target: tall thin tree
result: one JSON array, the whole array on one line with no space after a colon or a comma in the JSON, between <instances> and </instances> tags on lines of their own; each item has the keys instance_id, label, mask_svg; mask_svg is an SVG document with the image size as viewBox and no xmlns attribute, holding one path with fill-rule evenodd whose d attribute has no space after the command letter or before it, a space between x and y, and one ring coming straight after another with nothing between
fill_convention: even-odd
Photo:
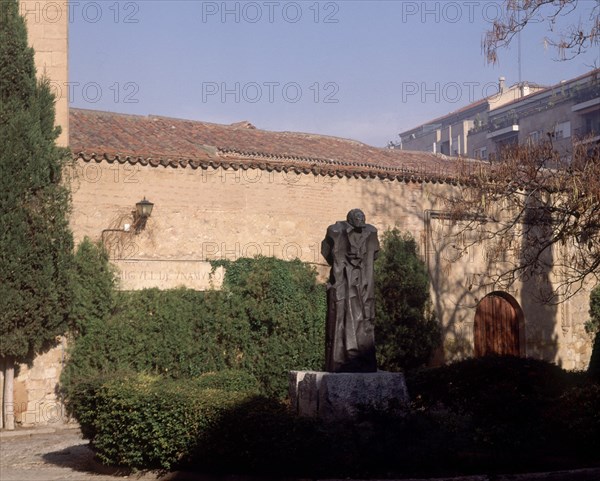
<instances>
[{"instance_id":1,"label":"tall thin tree","mask_svg":"<svg viewBox=\"0 0 600 481\"><path fill-rule=\"evenodd\" d=\"M55 126L54 98L50 90L48 80L37 80L33 49L28 46L26 25L19 13L17 0L1 0L0 5L0 359L4 368L4 391L3 420L7 429L14 429L13 380L16 363L30 362L36 354L51 346L65 330L72 297L71 281L73 239L68 223L70 204L70 191L62 181L62 172L69 157L66 149L59 147L54 143L61 130Z\"/></svg>"}]
</instances>

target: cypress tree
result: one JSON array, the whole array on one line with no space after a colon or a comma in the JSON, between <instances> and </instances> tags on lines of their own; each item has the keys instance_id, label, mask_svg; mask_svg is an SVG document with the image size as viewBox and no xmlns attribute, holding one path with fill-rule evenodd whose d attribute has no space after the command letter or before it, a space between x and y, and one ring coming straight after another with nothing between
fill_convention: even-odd
<instances>
[{"instance_id":1,"label":"cypress tree","mask_svg":"<svg viewBox=\"0 0 600 481\"><path fill-rule=\"evenodd\" d=\"M70 191L62 181L62 172L69 158L67 149L57 147L55 141L61 130L55 126L54 97L50 91L48 79L37 81L33 49L28 47L25 21L19 13L17 0L0 0L0 358L4 367L4 419L7 429L14 429L12 382L16 363L31 362L36 354L52 346L65 331L71 302L71 274L73 241L68 222L70 203Z\"/></svg>"},{"instance_id":2,"label":"cypress tree","mask_svg":"<svg viewBox=\"0 0 600 481\"><path fill-rule=\"evenodd\" d=\"M409 234L402 234L396 228L384 233L381 251L375 263L375 284L376 306L375 337L380 369L395 371L416 368L426 364L441 341L440 326L431 309L429 289L429 276L425 265L418 257L416 240Z\"/></svg>"}]
</instances>

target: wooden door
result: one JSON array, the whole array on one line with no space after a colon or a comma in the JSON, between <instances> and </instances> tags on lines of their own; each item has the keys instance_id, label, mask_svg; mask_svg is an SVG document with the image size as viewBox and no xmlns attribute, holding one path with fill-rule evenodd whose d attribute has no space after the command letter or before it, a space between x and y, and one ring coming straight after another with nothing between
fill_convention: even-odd
<instances>
[{"instance_id":1,"label":"wooden door","mask_svg":"<svg viewBox=\"0 0 600 481\"><path fill-rule=\"evenodd\" d=\"M519 326L520 308L517 302L509 299L507 295L503 295L499 293L492 293L485 297L479 304L476 311L474 325L475 356L482 356L492 354L519 356Z\"/></svg>"}]
</instances>

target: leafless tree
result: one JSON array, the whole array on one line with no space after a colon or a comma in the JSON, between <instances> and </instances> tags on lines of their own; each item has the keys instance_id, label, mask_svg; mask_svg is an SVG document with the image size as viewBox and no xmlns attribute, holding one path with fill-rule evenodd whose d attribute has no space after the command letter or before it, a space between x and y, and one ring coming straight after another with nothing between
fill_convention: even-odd
<instances>
[{"instance_id":1,"label":"leafless tree","mask_svg":"<svg viewBox=\"0 0 600 481\"><path fill-rule=\"evenodd\" d=\"M563 60L568 60L600 44L600 0L585 0L587 5L593 5L589 14L589 19L579 18L570 22L564 27L560 25L562 17L571 16L574 20L577 12L581 11L579 0L504 0L502 4L505 15L493 21L490 30L486 32L483 41L483 49L488 61L494 64L498 61L497 52L501 49L509 45L513 38L529 24L542 21L547 22L549 34L544 40L546 45L557 49L559 58Z\"/></svg>"},{"instance_id":2,"label":"leafless tree","mask_svg":"<svg viewBox=\"0 0 600 481\"><path fill-rule=\"evenodd\" d=\"M539 298L546 302L560 302L574 295L589 281L600 279L600 145L587 142L575 142L569 156L559 153L548 141L537 145L512 146L501 151L498 160L491 164L475 164L465 161L459 169L458 177L465 188L456 190L452 198L443 199L454 217L461 220L461 230L469 232L473 243L483 244L490 264L498 267L493 282L500 288L505 288L518 281L540 278L540 274L551 275L552 282L539 287Z\"/></svg>"}]
</instances>

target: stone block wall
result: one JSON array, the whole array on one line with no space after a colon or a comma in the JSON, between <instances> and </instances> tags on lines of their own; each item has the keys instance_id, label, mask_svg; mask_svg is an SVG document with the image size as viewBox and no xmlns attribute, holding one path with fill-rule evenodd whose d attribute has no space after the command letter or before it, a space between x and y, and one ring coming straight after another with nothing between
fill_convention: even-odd
<instances>
[{"instance_id":1,"label":"stone block wall","mask_svg":"<svg viewBox=\"0 0 600 481\"><path fill-rule=\"evenodd\" d=\"M68 36L69 6L66 0L59 1L47 0L20 0L20 13L26 20L30 44L35 50L35 61L38 77L46 76L49 80L51 88L56 97L56 124L61 127L62 132L58 140L59 145L67 147L69 138L68 69Z\"/></svg>"}]
</instances>

